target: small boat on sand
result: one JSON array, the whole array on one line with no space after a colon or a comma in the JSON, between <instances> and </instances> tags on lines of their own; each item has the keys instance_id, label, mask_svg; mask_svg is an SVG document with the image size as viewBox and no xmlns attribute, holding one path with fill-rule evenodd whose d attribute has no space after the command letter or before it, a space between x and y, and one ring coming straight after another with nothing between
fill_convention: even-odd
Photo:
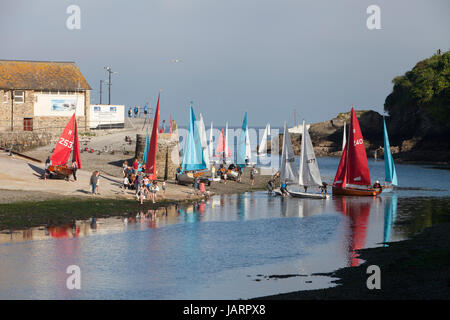
<instances>
[{"instance_id":1,"label":"small boat on sand","mask_svg":"<svg viewBox=\"0 0 450 320\"><path fill-rule=\"evenodd\" d=\"M73 174L72 168L66 165L73 150L73 160L76 161L77 167L79 169L81 168L80 155L79 143L76 119L74 113L65 128L57 143L50 159L51 160L51 164L48 168L51 177L69 179L69 176Z\"/></svg>"}]
</instances>

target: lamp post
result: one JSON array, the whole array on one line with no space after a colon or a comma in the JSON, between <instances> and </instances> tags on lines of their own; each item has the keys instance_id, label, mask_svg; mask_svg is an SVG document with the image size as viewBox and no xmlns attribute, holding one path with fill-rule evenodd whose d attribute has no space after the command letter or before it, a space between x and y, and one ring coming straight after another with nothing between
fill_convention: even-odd
<instances>
[{"instance_id":1,"label":"lamp post","mask_svg":"<svg viewBox=\"0 0 450 320\"><path fill-rule=\"evenodd\" d=\"M109 66L104 67L108 73L108 103L110 106L111 102L111 75L114 73L114 74L118 74L118 72L117 72L113 72L111 67Z\"/></svg>"},{"instance_id":2,"label":"lamp post","mask_svg":"<svg viewBox=\"0 0 450 320\"><path fill-rule=\"evenodd\" d=\"M100 91L99 93L100 97L99 104L102 104L102 90L103 80L100 80Z\"/></svg>"}]
</instances>

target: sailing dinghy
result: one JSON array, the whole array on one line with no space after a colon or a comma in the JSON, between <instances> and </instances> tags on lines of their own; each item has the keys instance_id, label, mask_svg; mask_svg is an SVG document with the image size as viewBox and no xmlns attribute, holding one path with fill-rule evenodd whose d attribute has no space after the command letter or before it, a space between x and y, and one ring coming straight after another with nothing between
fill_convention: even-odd
<instances>
[{"instance_id":1,"label":"sailing dinghy","mask_svg":"<svg viewBox=\"0 0 450 320\"><path fill-rule=\"evenodd\" d=\"M295 156L293 150L289 132L288 132L286 123L285 121L284 127L283 140L282 153L280 173L280 183L286 182L287 185L292 184L297 184L299 177L297 167L295 161ZM278 195L282 195L280 188L273 190L273 192Z\"/></svg>"},{"instance_id":2,"label":"sailing dinghy","mask_svg":"<svg viewBox=\"0 0 450 320\"><path fill-rule=\"evenodd\" d=\"M70 175L72 175L73 171L71 167L67 165L70 155L73 150L73 160L76 161L77 167L79 169L81 169L80 153L78 135L76 119L74 113L65 128L57 143L50 159L51 160L51 164L48 169L50 171L51 175L55 177L64 178L68 180Z\"/></svg>"},{"instance_id":3,"label":"sailing dinghy","mask_svg":"<svg viewBox=\"0 0 450 320\"><path fill-rule=\"evenodd\" d=\"M352 107L351 112L351 118L349 126L349 136L344 148L333 184L332 191L334 195L363 196L375 196L381 193L381 189L375 189L371 187L370 175L363 137L354 109Z\"/></svg>"},{"instance_id":4,"label":"sailing dinghy","mask_svg":"<svg viewBox=\"0 0 450 320\"><path fill-rule=\"evenodd\" d=\"M327 194L314 193L310 193L306 192L306 188L311 187L317 187L323 185L314 151L310 136L308 131L306 127L305 121L303 121L303 129L301 147L301 154L299 170L299 178L298 183L300 187L305 187L305 192L287 191L291 196L301 198L324 199L330 198Z\"/></svg>"},{"instance_id":5,"label":"sailing dinghy","mask_svg":"<svg viewBox=\"0 0 450 320\"><path fill-rule=\"evenodd\" d=\"M184 150L181 173L177 177L178 184L191 184L194 182L194 178L199 177L201 182L203 181L210 185L210 170L204 170L208 168L204 158L204 150L202 146L199 129L197 125L194 112L192 106L190 108L190 118L188 135Z\"/></svg>"}]
</instances>

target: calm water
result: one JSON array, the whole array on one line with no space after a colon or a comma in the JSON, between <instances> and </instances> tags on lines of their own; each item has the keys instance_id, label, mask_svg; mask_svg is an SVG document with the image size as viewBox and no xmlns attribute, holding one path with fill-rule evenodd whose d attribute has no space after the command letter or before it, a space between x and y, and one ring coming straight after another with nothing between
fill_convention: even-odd
<instances>
[{"instance_id":1,"label":"calm water","mask_svg":"<svg viewBox=\"0 0 450 320\"><path fill-rule=\"evenodd\" d=\"M204 299L230 299L247 298L292 291L329 287L331 278L313 274L332 271L345 266L358 265L361 261L353 254L354 249L378 246L384 241L395 241L404 239L439 220L440 212L447 209L450 197L450 171L415 165L396 165L401 188L376 198L333 197L328 200L281 199L259 192L236 195L215 196L207 202L158 210L158 218L138 217L99 219L95 224L90 221L80 221L74 226L61 226L57 228L37 228L9 234L0 234L0 298L5 299ZM77 264L81 269L81 290L67 290L66 285L66 267ZM324 181L332 181L339 159L321 157L319 164ZM371 177L383 181L384 163L370 161ZM299 276L283 279L268 278L269 275L293 274ZM412 220L410 224L397 223Z\"/></svg>"}]
</instances>

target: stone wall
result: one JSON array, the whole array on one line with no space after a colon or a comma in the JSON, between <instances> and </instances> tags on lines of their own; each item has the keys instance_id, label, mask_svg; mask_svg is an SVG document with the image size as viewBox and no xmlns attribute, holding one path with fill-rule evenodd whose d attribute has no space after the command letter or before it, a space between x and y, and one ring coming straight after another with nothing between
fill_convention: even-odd
<instances>
[{"instance_id":1,"label":"stone wall","mask_svg":"<svg viewBox=\"0 0 450 320\"><path fill-rule=\"evenodd\" d=\"M13 145L12 151L22 152L30 150L37 147L49 145L56 136L50 132L40 131L42 132L25 131L20 132L0 132L0 146L8 149Z\"/></svg>"},{"instance_id":2,"label":"stone wall","mask_svg":"<svg viewBox=\"0 0 450 320\"><path fill-rule=\"evenodd\" d=\"M43 116L34 116L34 106L35 96L33 90L25 90L25 96L24 103L12 103L11 96L11 91L6 91L0 90L0 132L11 131L11 112L13 109L13 131L17 131L22 132L24 129L24 118L33 118L33 131L51 131L56 133L62 131L71 117ZM79 132L89 131L90 96L90 92L88 91L84 92L85 101L85 116L77 117L76 116Z\"/></svg>"},{"instance_id":3,"label":"stone wall","mask_svg":"<svg viewBox=\"0 0 450 320\"><path fill-rule=\"evenodd\" d=\"M168 133L159 133L158 136L158 140L156 157L157 177L159 179L163 179L167 176L167 179L171 180L175 178L176 169L180 164L178 135L175 133L172 134ZM142 162L145 146L146 134L136 134L136 147L135 156L139 162Z\"/></svg>"}]
</instances>

